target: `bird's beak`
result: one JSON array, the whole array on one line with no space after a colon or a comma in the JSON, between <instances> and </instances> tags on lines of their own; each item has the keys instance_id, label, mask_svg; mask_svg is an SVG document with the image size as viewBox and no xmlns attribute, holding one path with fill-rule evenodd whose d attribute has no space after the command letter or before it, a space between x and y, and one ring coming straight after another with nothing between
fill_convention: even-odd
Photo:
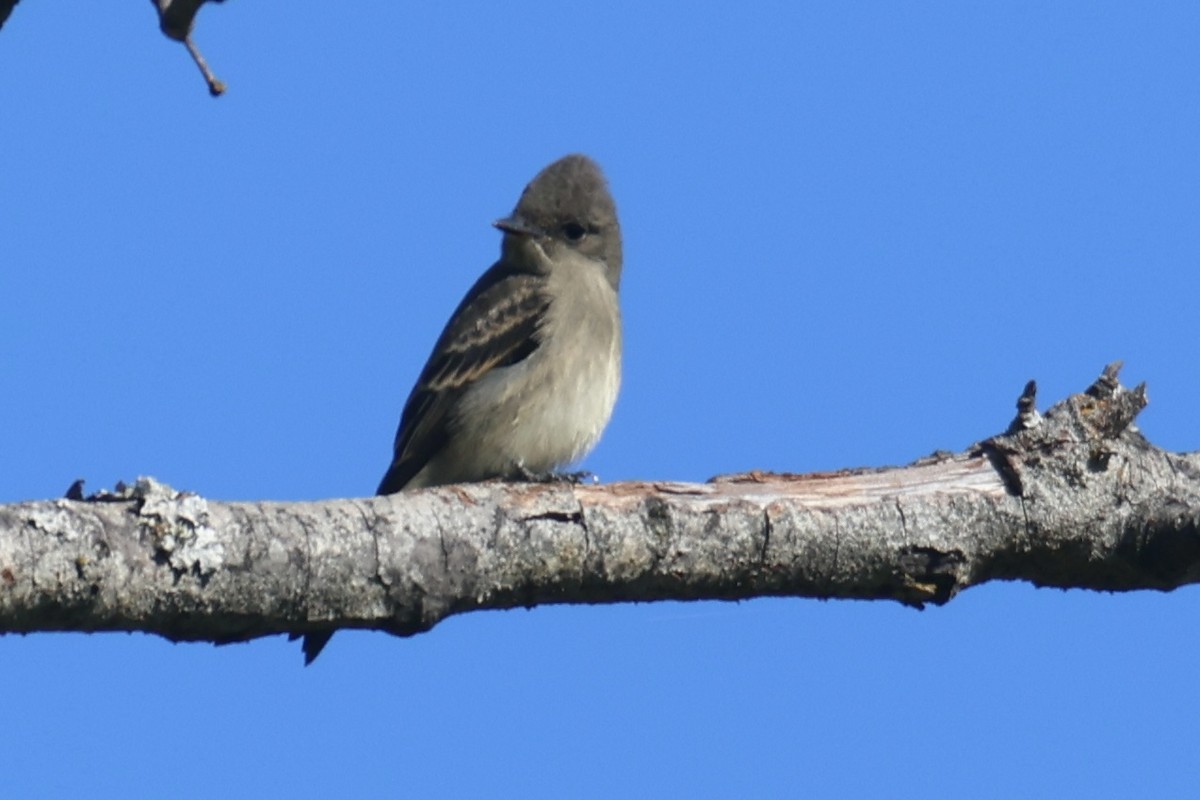
<instances>
[{"instance_id":1,"label":"bird's beak","mask_svg":"<svg viewBox=\"0 0 1200 800\"><path fill-rule=\"evenodd\" d=\"M495 227L506 233L521 236L525 236L535 238L542 238L546 235L540 229L527 223L523 218L515 215L497 220L493 224Z\"/></svg>"}]
</instances>

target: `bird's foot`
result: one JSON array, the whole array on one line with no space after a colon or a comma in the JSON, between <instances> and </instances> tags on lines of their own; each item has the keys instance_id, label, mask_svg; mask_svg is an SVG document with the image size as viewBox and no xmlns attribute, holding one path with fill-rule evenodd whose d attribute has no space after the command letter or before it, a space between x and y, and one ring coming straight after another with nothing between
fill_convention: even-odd
<instances>
[{"instance_id":1,"label":"bird's foot","mask_svg":"<svg viewBox=\"0 0 1200 800\"><path fill-rule=\"evenodd\" d=\"M598 477L590 471L558 472L553 471L539 472L533 472L518 464L514 471L515 480L534 483L563 483L573 485L592 484L600 482Z\"/></svg>"}]
</instances>

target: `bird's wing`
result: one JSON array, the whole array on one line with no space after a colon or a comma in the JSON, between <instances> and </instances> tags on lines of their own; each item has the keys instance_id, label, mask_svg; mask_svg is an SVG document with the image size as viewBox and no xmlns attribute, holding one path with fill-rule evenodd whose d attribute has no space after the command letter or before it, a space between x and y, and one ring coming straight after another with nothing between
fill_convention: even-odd
<instances>
[{"instance_id":1,"label":"bird's wing","mask_svg":"<svg viewBox=\"0 0 1200 800\"><path fill-rule=\"evenodd\" d=\"M531 355L539 345L538 332L549 306L549 299L544 290L544 278L532 274L511 272L503 262L497 262L471 289L447 324L404 407L395 441L393 461L376 494L389 494L401 490L447 442L451 420L450 411L467 388L493 369L518 363Z\"/></svg>"}]
</instances>

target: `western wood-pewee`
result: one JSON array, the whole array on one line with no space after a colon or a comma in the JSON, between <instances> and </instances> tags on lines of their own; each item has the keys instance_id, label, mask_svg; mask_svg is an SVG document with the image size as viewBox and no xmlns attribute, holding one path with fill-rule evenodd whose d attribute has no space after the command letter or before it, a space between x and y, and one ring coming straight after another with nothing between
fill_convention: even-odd
<instances>
[{"instance_id":1,"label":"western wood-pewee","mask_svg":"<svg viewBox=\"0 0 1200 800\"><path fill-rule=\"evenodd\" d=\"M409 489L498 478L526 478L578 460L595 445L610 417L620 385L622 341L618 294L622 265L622 243L615 206L599 166L585 155L569 155L544 168L526 187L511 215L494 223L504 233L500 258L474 283L447 323L405 404L394 444L394 457L376 492L381 495ZM307 664L315 658L333 633L307 633L303 647Z\"/></svg>"}]
</instances>

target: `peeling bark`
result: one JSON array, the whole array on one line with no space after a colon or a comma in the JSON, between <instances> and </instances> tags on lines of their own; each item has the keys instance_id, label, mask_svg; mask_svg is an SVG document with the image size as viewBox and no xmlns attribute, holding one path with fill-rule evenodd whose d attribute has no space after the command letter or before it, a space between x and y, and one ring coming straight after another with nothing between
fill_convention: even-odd
<instances>
[{"instance_id":1,"label":"peeling bark","mask_svg":"<svg viewBox=\"0 0 1200 800\"><path fill-rule=\"evenodd\" d=\"M914 606L945 603L965 588L992 580L1024 580L1039 585L1105 590L1170 589L1200 580L1200 454L1173 454L1150 445L1132 424L1146 402L1144 385L1131 390L1120 386L1114 364L1091 387L1038 416L1030 383L1009 431L958 453L937 453L906 467L795 475L757 472L717 477L708 483L634 482L597 486L492 483L445 487L384 497L308 503L221 503L177 491L149 479L93 497L0 506L0 632L141 630L176 640L237 641L261 636L356 627L409 635L427 630L450 615L471 610L545 604L789 596L896 600Z\"/></svg>"}]
</instances>

